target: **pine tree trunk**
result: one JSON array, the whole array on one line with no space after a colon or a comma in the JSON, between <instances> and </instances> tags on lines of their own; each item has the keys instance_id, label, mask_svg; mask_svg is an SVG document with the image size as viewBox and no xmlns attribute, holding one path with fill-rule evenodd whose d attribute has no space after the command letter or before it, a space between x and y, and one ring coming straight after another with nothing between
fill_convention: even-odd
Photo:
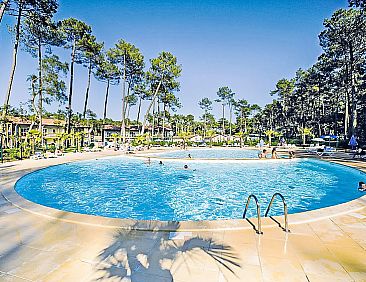
<instances>
[{"instance_id":1,"label":"pine tree trunk","mask_svg":"<svg viewBox=\"0 0 366 282\"><path fill-rule=\"evenodd\" d=\"M90 59L88 71L88 79L86 91L84 104L83 115L83 119L85 119L86 115L88 101L90 88L91 80L92 63Z\"/></svg>"},{"instance_id":2,"label":"pine tree trunk","mask_svg":"<svg viewBox=\"0 0 366 282\"><path fill-rule=\"evenodd\" d=\"M152 138L154 137L155 133L155 104L154 102L152 113Z\"/></svg>"},{"instance_id":3,"label":"pine tree trunk","mask_svg":"<svg viewBox=\"0 0 366 282\"><path fill-rule=\"evenodd\" d=\"M109 93L110 81L108 78L107 83L106 92L105 96L104 107L103 117L103 121L104 123L107 115L107 109L108 99Z\"/></svg>"},{"instance_id":4,"label":"pine tree trunk","mask_svg":"<svg viewBox=\"0 0 366 282\"><path fill-rule=\"evenodd\" d=\"M9 0L4 0L0 7L0 23L1 23L3 15L4 15L6 8L9 2Z\"/></svg>"},{"instance_id":5,"label":"pine tree trunk","mask_svg":"<svg viewBox=\"0 0 366 282\"><path fill-rule=\"evenodd\" d=\"M345 107L344 124L344 136L346 137L348 133L349 114L349 95L347 90L346 89L345 98Z\"/></svg>"},{"instance_id":6,"label":"pine tree trunk","mask_svg":"<svg viewBox=\"0 0 366 282\"><path fill-rule=\"evenodd\" d=\"M107 106L109 93L110 81L108 78L107 83L105 98L104 103L103 120L102 129L101 133L103 145L104 147L104 127L107 114Z\"/></svg>"},{"instance_id":7,"label":"pine tree trunk","mask_svg":"<svg viewBox=\"0 0 366 282\"><path fill-rule=\"evenodd\" d=\"M159 137L160 133L160 127L159 129L160 121L160 104L158 100L157 102L157 122L156 120L157 128L157 134Z\"/></svg>"},{"instance_id":8,"label":"pine tree trunk","mask_svg":"<svg viewBox=\"0 0 366 282\"><path fill-rule=\"evenodd\" d=\"M150 103L148 108L144 117L143 126L142 124L141 134L143 134L146 126L146 122L148 117L148 115L154 102L155 102L156 97L160 89L162 82L163 81L159 81L158 87L157 88L155 92L151 102Z\"/></svg>"},{"instance_id":9,"label":"pine tree trunk","mask_svg":"<svg viewBox=\"0 0 366 282\"><path fill-rule=\"evenodd\" d=\"M129 106L128 99L125 101L125 118L128 119L128 114L127 117L126 116L127 110ZM127 96L125 97L129 97L130 91L130 84L128 84L127 91Z\"/></svg>"},{"instance_id":10,"label":"pine tree trunk","mask_svg":"<svg viewBox=\"0 0 366 282\"><path fill-rule=\"evenodd\" d=\"M351 131L350 135L355 135L355 131L357 124L357 120L356 101L356 93L354 77L354 57L352 45L350 47L350 71L351 91L351 100L352 105L351 112L351 121L350 123Z\"/></svg>"},{"instance_id":11,"label":"pine tree trunk","mask_svg":"<svg viewBox=\"0 0 366 282\"><path fill-rule=\"evenodd\" d=\"M126 137L125 120L125 106L126 100L125 102L126 80L126 52L123 57L123 61L124 61L123 65L124 69L123 72L122 95L122 117L121 128L122 142L124 145Z\"/></svg>"},{"instance_id":12,"label":"pine tree trunk","mask_svg":"<svg viewBox=\"0 0 366 282\"><path fill-rule=\"evenodd\" d=\"M35 101L37 95L35 91L35 82L36 81L32 80L32 96L31 105L34 112L37 117L38 113ZM29 127L28 132L30 132L32 130L35 123L35 119L34 121L33 119Z\"/></svg>"},{"instance_id":13,"label":"pine tree trunk","mask_svg":"<svg viewBox=\"0 0 366 282\"><path fill-rule=\"evenodd\" d=\"M16 30L15 42L13 50L13 59L8 86L2 115L3 119L6 117L9 105L10 98L15 71L17 63L17 56L20 38L21 20L22 15L23 1L19 1L19 7L17 19Z\"/></svg>"},{"instance_id":14,"label":"pine tree trunk","mask_svg":"<svg viewBox=\"0 0 366 282\"><path fill-rule=\"evenodd\" d=\"M232 129L232 105L228 106L230 107L230 122L229 120L230 126L229 124L230 128L229 131L230 139L231 141Z\"/></svg>"},{"instance_id":15,"label":"pine tree trunk","mask_svg":"<svg viewBox=\"0 0 366 282\"><path fill-rule=\"evenodd\" d=\"M163 112L162 127L162 139L165 140L165 115L166 105L164 102L163 107Z\"/></svg>"},{"instance_id":16,"label":"pine tree trunk","mask_svg":"<svg viewBox=\"0 0 366 282\"><path fill-rule=\"evenodd\" d=\"M71 56L70 75L69 98L68 96L68 112L67 129L67 133L70 134L71 132L71 126L72 108L72 102L73 86L74 70L74 66L76 47L76 43L74 39Z\"/></svg>"},{"instance_id":17,"label":"pine tree trunk","mask_svg":"<svg viewBox=\"0 0 366 282\"><path fill-rule=\"evenodd\" d=\"M138 130L140 127L139 122L141 110L142 101L142 97L140 95L139 100L139 102L137 116L137 120Z\"/></svg>"},{"instance_id":18,"label":"pine tree trunk","mask_svg":"<svg viewBox=\"0 0 366 282\"><path fill-rule=\"evenodd\" d=\"M39 37L38 46L38 68L39 68L38 72L38 76L39 86L38 93L39 99L38 104L39 124L38 131L39 131L41 135L42 145L43 143L43 131L42 126L43 126L42 122L42 118L43 98L43 88L42 69L42 54L41 41Z\"/></svg>"},{"instance_id":19,"label":"pine tree trunk","mask_svg":"<svg viewBox=\"0 0 366 282\"><path fill-rule=\"evenodd\" d=\"M241 110L240 121L240 131L243 132L243 110Z\"/></svg>"},{"instance_id":20,"label":"pine tree trunk","mask_svg":"<svg viewBox=\"0 0 366 282\"><path fill-rule=\"evenodd\" d=\"M206 111L204 114L204 126L205 126L204 131L204 135L203 138L204 136L204 140L207 132L207 122Z\"/></svg>"},{"instance_id":21,"label":"pine tree trunk","mask_svg":"<svg viewBox=\"0 0 366 282\"><path fill-rule=\"evenodd\" d=\"M223 106L222 112L223 116L222 125L222 138L224 137L225 133L225 117L224 119L225 115L225 107L223 103L222 107Z\"/></svg>"},{"instance_id":22,"label":"pine tree trunk","mask_svg":"<svg viewBox=\"0 0 366 282\"><path fill-rule=\"evenodd\" d=\"M129 118L131 106L129 105L127 109L127 121Z\"/></svg>"}]
</instances>

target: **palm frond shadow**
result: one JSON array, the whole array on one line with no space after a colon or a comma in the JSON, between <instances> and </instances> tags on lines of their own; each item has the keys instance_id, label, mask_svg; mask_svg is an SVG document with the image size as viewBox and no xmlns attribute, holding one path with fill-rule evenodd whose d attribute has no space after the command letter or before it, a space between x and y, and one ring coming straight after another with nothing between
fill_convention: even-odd
<instances>
[{"instance_id":1,"label":"palm frond shadow","mask_svg":"<svg viewBox=\"0 0 366 282\"><path fill-rule=\"evenodd\" d=\"M157 277L161 277L161 281L174 281L173 275L183 264L187 267L187 260L200 262L206 256L212 259L219 269L223 268L229 271L234 276L236 268L240 268L239 259L230 246L224 245L216 242L211 238L204 238L200 236L189 237L184 240L176 240L170 238L170 232L164 230L164 225L160 224L159 229L155 226L150 226L153 232L147 232L135 230L133 225L130 230L120 230L114 235L114 239L112 243L100 252L98 256L94 280L101 281L108 279L128 281L156 281ZM179 230L179 222L167 222L165 226L169 226L169 231Z\"/></svg>"}]
</instances>

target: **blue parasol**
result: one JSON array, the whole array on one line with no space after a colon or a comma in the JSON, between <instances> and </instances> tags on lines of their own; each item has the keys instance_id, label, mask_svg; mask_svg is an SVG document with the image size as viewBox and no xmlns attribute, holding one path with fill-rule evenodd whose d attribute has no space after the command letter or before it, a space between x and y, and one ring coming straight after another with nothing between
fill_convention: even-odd
<instances>
[{"instance_id":1,"label":"blue parasol","mask_svg":"<svg viewBox=\"0 0 366 282\"><path fill-rule=\"evenodd\" d=\"M331 139L338 139L338 136L329 134L330 135L324 135L320 136L320 138L327 139L328 139L328 145L330 146ZM331 141L334 142L336 141ZM338 143L338 140L337 141Z\"/></svg>"},{"instance_id":2,"label":"blue parasol","mask_svg":"<svg viewBox=\"0 0 366 282\"><path fill-rule=\"evenodd\" d=\"M348 144L350 147L351 145L352 150L356 149L355 148L358 144L358 143L355 136L353 135L352 135Z\"/></svg>"},{"instance_id":3,"label":"blue parasol","mask_svg":"<svg viewBox=\"0 0 366 282\"><path fill-rule=\"evenodd\" d=\"M320 138L327 139L336 139L339 137L335 135L322 135L324 136L320 136Z\"/></svg>"}]
</instances>

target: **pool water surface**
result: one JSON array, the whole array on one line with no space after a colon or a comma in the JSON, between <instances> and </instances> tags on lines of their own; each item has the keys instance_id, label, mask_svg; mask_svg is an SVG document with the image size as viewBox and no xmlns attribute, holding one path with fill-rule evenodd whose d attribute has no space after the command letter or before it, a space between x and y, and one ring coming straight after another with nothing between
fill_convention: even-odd
<instances>
[{"instance_id":1,"label":"pool water surface","mask_svg":"<svg viewBox=\"0 0 366 282\"><path fill-rule=\"evenodd\" d=\"M143 159L122 156L58 165L39 170L24 176L16 184L15 189L23 197L38 204L66 211L117 218L126 218L150 220L205 220L241 218L247 198L250 194L256 194L261 204L263 214L273 194L278 191L285 196L290 214L339 204L363 196L357 189L358 181L366 181L365 174L355 169L323 161L310 159L276 160L258 160L234 162L228 161L218 162L188 161L164 161L163 166L155 159L149 164ZM282 214L282 204L277 200L272 209L272 215ZM255 216L254 203L247 215ZM188 164L189 169L183 169L184 164Z\"/></svg>"}]
</instances>

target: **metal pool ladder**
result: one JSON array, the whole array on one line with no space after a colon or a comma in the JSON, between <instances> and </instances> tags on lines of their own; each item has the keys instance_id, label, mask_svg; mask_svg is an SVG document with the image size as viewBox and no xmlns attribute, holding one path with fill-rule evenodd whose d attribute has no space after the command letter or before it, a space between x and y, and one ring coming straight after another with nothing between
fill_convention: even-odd
<instances>
[{"instance_id":1,"label":"metal pool ladder","mask_svg":"<svg viewBox=\"0 0 366 282\"><path fill-rule=\"evenodd\" d=\"M290 232L289 228L288 227L288 212L287 205L285 199L283 195L279 193L275 193L272 197L270 202L265 213L265 217L267 217L276 196L279 196L283 202L284 210L285 227L283 229L278 221L271 217L270 218L280 225L280 227L286 232ZM246 214L252 197L255 200L257 211L258 228L256 230L254 225L250 222L249 223L253 226L257 233L258 234L263 234L261 226L261 220L260 207L259 202L257 198L254 194L252 194L248 197L243 215L243 219L246 219Z\"/></svg>"},{"instance_id":2,"label":"metal pool ladder","mask_svg":"<svg viewBox=\"0 0 366 282\"><path fill-rule=\"evenodd\" d=\"M243 219L247 218L245 217L250 203L251 198L254 198L256 204L257 210L258 225L258 229L256 230L257 234L263 234L263 232L261 230L261 223L260 206L257 197L253 194L252 194L248 197L247 201L243 215Z\"/></svg>"},{"instance_id":3,"label":"metal pool ladder","mask_svg":"<svg viewBox=\"0 0 366 282\"><path fill-rule=\"evenodd\" d=\"M278 193L275 193L272 197L272 198L267 208L265 215L266 218L268 214L275 198L277 196L279 196L281 199L283 203L284 208L284 212L285 226L286 227L282 228L285 232L290 232L289 228L288 227L288 212L287 205L285 199L282 194ZM274 219L273 219L274 220L278 223L281 228L281 224Z\"/></svg>"}]
</instances>

